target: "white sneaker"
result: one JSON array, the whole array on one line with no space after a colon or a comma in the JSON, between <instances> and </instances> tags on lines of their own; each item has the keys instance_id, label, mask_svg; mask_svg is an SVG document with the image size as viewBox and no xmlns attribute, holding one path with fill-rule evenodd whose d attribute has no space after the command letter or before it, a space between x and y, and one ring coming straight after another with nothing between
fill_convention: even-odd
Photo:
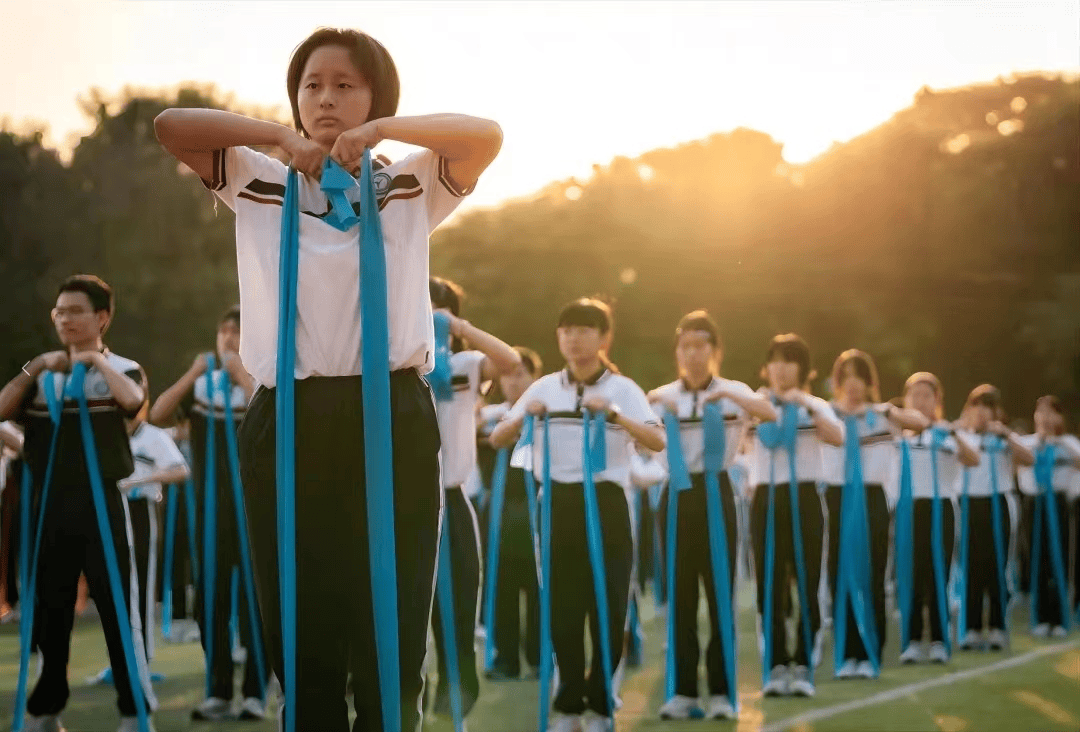
<instances>
[{"instance_id":1,"label":"white sneaker","mask_svg":"<svg viewBox=\"0 0 1080 732\"><path fill-rule=\"evenodd\" d=\"M901 664L911 664L923 662L925 658L924 650L921 642L916 641L912 641L900 655L899 660Z\"/></svg>"},{"instance_id":2,"label":"white sneaker","mask_svg":"<svg viewBox=\"0 0 1080 732\"><path fill-rule=\"evenodd\" d=\"M860 678L867 679L875 679L877 675L873 666L869 660L859 661L856 667L855 675Z\"/></svg>"},{"instance_id":3,"label":"white sneaker","mask_svg":"<svg viewBox=\"0 0 1080 732\"><path fill-rule=\"evenodd\" d=\"M854 659L849 658L845 660L840 669L836 672L835 677L837 679L850 679L855 678L858 662Z\"/></svg>"},{"instance_id":4,"label":"white sneaker","mask_svg":"<svg viewBox=\"0 0 1080 732\"><path fill-rule=\"evenodd\" d=\"M253 697L247 697L242 701L239 713L237 718L244 721L253 720L261 720L265 718L266 714L266 710L265 703L260 699Z\"/></svg>"},{"instance_id":5,"label":"white sneaker","mask_svg":"<svg viewBox=\"0 0 1080 732\"><path fill-rule=\"evenodd\" d=\"M980 650L983 644L981 634L979 631L973 630L969 630L961 641L960 646L961 650Z\"/></svg>"},{"instance_id":6,"label":"white sneaker","mask_svg":"<svg viewBox=\"0 0 1080 732\"><path fill-rule=\"evenodd\" d=\"M66 732L58 715L49 715L35 716L27 714L24 723L24 732Z\"/></svg>"},{"instance_id":7,"label":"white sneaker","mask_svg":"<svg viewBox=\"0 0 1080 732\"><path fill-rule=\"evenodd\" d=\"M698 704L698 699L686 696L675 695L662 705L659 711L659 718L665 720L677 720L698 719L702 717L703 713Z\"/></svg>"},{"instance_id":8,"label":"white sneaker","mask_svg":"<svg viewBox=\"0 0 1080 732\"><path fill-rule=\"evenodd\" d=\"M778 665L773 668L770 673L770 678L763 688L763 692L764 696L787 696L790 692L790 675L787 667Z\"/></svg>"},{"instance_id":9,"label":"white sneaker","mask_svg":"<svg viewBox=\"0 0 1080 732\"><path fill-rule=\"evenodd\" d=\"M220 698L213 697L209 697L197 706L191 713L192 720L197 721L219 721L232 718L232 713L231 702Z\"/></svg>"},{"instance_id":10,"label":"white sneaker","mask_svg":"<svg viewBox=\"0 0 1080 732\"><path fill-rule=\"evenodd\" d=\"M990 650L1001 650L1005 648L1008 642L1008 638L1004 631L1000 629L991 629L987 635L987 644Z\"/></svg>"},{"instance_id":11,"label":"white sneaker","mask_svg":"<svg viewBox=\"0 0 1080 732\"><path fill-rule=\"evenodd\" d=\"M718 695L710 696L706 716L710 719L737 719L735 710L732 704L726 696Z\"/></svg>"},{"instance_id":12,"label":"white sneaker","mask_svg":"<svg viewBox=\"0 0 1080 732\"><path fill-rule=\"evenodd\" d=\"M1065 627L1059 625L1052 628L1050 635L1054 638L1058 638L1058 639L1067 637L1068 633Z\"/></svg>"},{"instance_id":13,"label":"white sneaker","mask_svg":"<svg viewBox=\"0 0 1080 732\"><path fill-rule=\"evenodd\" d=\"M930 644L928 655L929 662L943 664L948 662L949 658L949 655L944 643L940 641L935 641Z\"/></svg>"},{"instance_id":14,"label":"white sneaker","mask_svg":"<svg viewBox=\"0 0 1080 732\"><path fill-rule=\"evenodd\" d=\"M577 715L573 715L555 712L550 721L550 732L578 732L580 729L580 717Z\"/></svg>"},{"instance_id":15,"label":"white sneaker","mask_svg":"<svg viewBox=\"0 0 1080 732\"><path fill-rule=\"evenodd\" d=\"M585 713L582 717L582 732L615 732L614 718L602 716L590 710Z\"/></svg>"},{"instance_id":16,"label":"white sneaker","mask_svg":"<svg viewBox=\"0 0 1080 732\"><path fill-rule=\"evenodd\" d=\"M789 692L791 695L809 698L815 696L815 688L813 683L810 679L808 667L799 665L792 667L789 686Z\"/></svg>"},{"instance_id":17,"label":"white sneaker","mask_svg":"<svg viewBox=\"0 0 1080 732\"><path fill-rule=\"evenodd\" d=\"M138 717L134 716L122 716L117 732L140 732ZM148 717L147 724L147 732L156 732L152 721Z\"/></svg>"},{"instance_id":18,"label":"white sneaker","mask_svg":"<svg viewBox=\"0 0 1080 732\"><path fill-rule=\"evenodd\" d=\"M1033 637L1040 638L1047 638L1050 633L1050 625L1047 623L1041 623L1032 628L1030 632Z\"/></svg>"}]
</instances>

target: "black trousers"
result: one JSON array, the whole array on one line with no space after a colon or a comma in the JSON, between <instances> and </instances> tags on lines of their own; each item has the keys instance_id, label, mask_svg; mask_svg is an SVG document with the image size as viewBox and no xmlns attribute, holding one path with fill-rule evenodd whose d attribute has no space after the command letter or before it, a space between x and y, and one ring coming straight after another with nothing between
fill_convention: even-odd
<instances>
[{"instance_id":1,"label":"black trousers","mask_svg":"<svg viewBox=\"0 0 1080 732\"><path fill-rule=\"evenodd\" d=\"M756 485L751 506L751 536L757 583L758 612L764 614L766 572L771 572L773 580L772 616L772 658L767 660L769 667L784 666L793 663L809 667L813 648L807 646L801 617L794 618L796 639L794 656L788 652L786 621L790 608L799 600L789 483L776 485L774 519L774 563L772 567L765 567L766 534L769 485ZM799 512L806 577L807 606L799 611L809 613L811 642L815 641L821 624L818 588L820 582L824 524L824 516L821 500L814 482L798 483Z\"/></svg>"},{"instance_id":2,"label":"black trousers","mask_svg":"<svg viewBox=\"0 0 1080 732\"><path fill-rule=\"evenodd\" d=\"M1006 607L1002 606L1001 597L1005 595L1006 606L1009 600L1007 587L1002 594L1000 588L994 542L992 497L970 497L968 537L969 546L967 567L966 622L968 630L982 631L984 624L984 597L989 603L989 629L1004 630ZM1000 495L1001 532L1004 552L1008 552L1011 522L1006 497Z\"/></svg>"},{"instance_id":3,"label":"black trousers","mask_svg":"<svg viewBox=\"0 0 1080 732\"><path fill-rule=\"evenodd\" d=\"M458 668L458 677L462 698L462 715L468 714L479 695L479 681L476 664L475 635L478 614L481 574L479 536L476 516L471 502L459 487L444 489L444 521L442 530L448 532L451 578L438 574L436 586L436 595L432 615L432 627L438 659L438 681L435 710L443 714L450 714L452 709L449 694L449 674L446 661L446 639L443 632L442 606L439 601L439 584L448 580L451 584L453 599L453 621Z\"/></svg>"},{"instance_id":4,"label":"black trousers","mask_svg":"<svg viewBox=\"0 0 1080 732\"><path fill-rule=\"evenodd\" d=\"M879 484L865 484L870 554L871 595L877 639L877 658L881 659L886 637L885 582L889 551L889 530L890 514L883 487ZM841 508L842 486L828 485L825 491L825 498L829 519L829 534L828 567L831 597L836 598L841 528ZM847 610L845 659L868 660L869 656L857 628L853 609L849 601Z\"/></svg>"},{"instance_id":5,"label":"black trousers","mask_svg":"<svg viewBox=\"0 0 1080 732\"><path fill-rule=\"evenodd\" d=\"M188 509L185 484L180 484L175 487L176 503L172 564L171 584L173 596L172 619L176 620L187 619L188 615L187 598L187 587L195 585L193 568L191 560L192 552L200 551L199 547L191 547L188 528ZM164 536L167 528L162 522L162 549L160 554L162 566L160 576L164 583ZM167 517L167 499L171 488L166 487L166 501L163 513ZM197 488L195 490L196 507L200 503ZM196 518L196 532L198 532L197 516Z\"/></svg>"},{"instance_id":6,"label":"black trousers","mask_svg":"<svg viewBox=\"0 0 1080 732\"><path fill-rule=\"evenodd\" d=\"M652 580L654 571L655 525L656 518L648 496L648 491L640 491L638 495L639 505L639 511L637 517L637 569L636 578L639 590L638 595L643 595L647 587Z\"/></svg>"},{"instance_id":7,"label":"black trousers","mask_svg":"<svg viewBox=\"0 0 1080 732\"><path fill-rule=\"evenodd\" d=\"M215 456L215 528L213 618L207 624L205 614L205 573L208 562L204 549L205 515L205 500L204 467L197 463L195 486L196 498L196 536L199 565L204 573L196 585L194 615L200 627L200 641L205 653L210 639L211 650L208 667L210 696L227 700L234 698L234 666L230 625L232 614L232 576L234 567L239 568L241 564L237 511L227 457L221 449ZM248 651L244 665L242 691L244 698L262 698L270 673L270 660L266 642L261 635L264 657L260 668L253 647L254 640L248 609L249 598L245 594L242 573L239 577L237 617L240 642ZM260 624L254 631L263 633L261 615L256 602L256 615ZM219 421L217 431L224 428Z\"/></svg>"},{"instance_id":8,"label":"black trousers","mask_svg":"<svg viewBox=\"0 0 1080 732\"><path fill-rule=\"evenodd\" d=\"M1076 592L1074 610L1080 605L1080 498L1075 498L1071 504L1073 534L1072 543L1072 553L1073 582Z\"/></svg>"},{"instance_id":9,"label":"black trousers","mask_svg":"<svg viewBox=\"0 0 1080 732\"><path fill-rule=\"evenodd\" d=\"M1032 532L1034 524L1034 511L1042 511L1041 524L1041 550L1037 576L1031 578L1033 588L1038 587L1037 607L1038 621L1053 626L1064 625L1061 609L1061 591L1068 597L1069 547L1069 508L1066 496L1061 493L1055 493L1054 498L1058 522L1058 534L1061 540L1061 546L1056 549L1061 552L1063 559L1066 587L1059 589L1054 572L1051 552L1055 550L1052 544L1052 537L1044 500L1040 497L1038 501L1031 497L1031 508ZM1033 532L1030 539L1034 541ZM1033 544L1030 551L1034 552Z\"/></svg>"},{"instance_id":10,"label":"black trousers","mask_svg":"<svg viewBox=\"0 0 1080 732\"><path fill-rule=\"evenodd\" d=\"M9 464L4 491L0 492L0 588L8 604L13 607L18 603L19 596L18 577L20 538L21 484L22 460L16 460Z\"/></svg>"},{"instance_id":11,"label":"black trousers","mask_svg":"<svg viewBox=\"0 0 1080 732\"><path fill-rule=\"evenodd\" d=\"M154 613L156 606L156 588L158 577L157 556L152 556L151 548L156 546L160 526L157 502L144 498L128 500L128 512L132 530L132 550L135 560L135 566L138 583L137 593L138 607L142 619L143 635L146 659L152 659L154 652ZM151 567L152 560L154 562L152 578Z\"/></svg>"},{"instance_id":12,"label":"black trousers","mask_svg":"<svg viewBox=\"0 0 1080 732\"><path fill-rule=\"evenodd\" d=\"M1016 589L1020 592L1030 592L1031 587L1030 570L1032 551L1032 542L1033 522L1035 506L1035 496L1021 493L1019 503L1019 511L1017 527L1017 542L1016 546L1018 563L1017 572L1018 585Z\"/></svg>"},{"instance_id":13,"label":"black trousers","mask_svg":"<svg viewBox=\"0 0 1080 732\"><path fill-rule=\"evenodd\" d=\"M934 540L932 520L933 498L915 498L913 502L913 534L912 539L913 557L912 567L913 571L912 604L908 627L911 642L921 641L924 633L924 610L928 614L931 641L943 642L946 629L941 625L933 562L932 545ZM953 506L950 500L941 498L942 534L938 539L943 557L944 585L948 588L948 575L955 536ZM947 607L945 617L950 617Z\"/></svg>"},{"instance_id":14,"label":"black trousers","mask_svg":"<svg viewBox=\"0 0 1080 732\"><path fill-rule=\"evenodd\" d=\"M363 438L364 424L360 377L317 377L296 381L297 705L295 713L299 731L342 732L348 729L348 711L344 693L351 672L355 717L353 732L382 730L382 724L370 572ZM430 387L414 369L391 373L391 392L400 676L403 731L419 728L424 662L435 575L441 502L438 425ZM269 653L279 680L284 681L278 577L275 464L275 389L261 388L254 395L239 434L241 468L260 606L267 630Z\"/></svg>"},{"instance_id":15,"label":"black trousers","mask_svg":"<svg viewBox=\"0 0 1080 732\"><path fill-rule=\"evenodd\" d=\"M535 668L540 662L539 639L539 599L536 557L523 469L510 467L507 475L499 544L499 558L494 605L494 629L487 629L494 634L496 653L493 666L508 675L517 676L520 672L520 655L523 650L528 664ZM523 639L521 629L521 604L523 599L525 608L525 630Z\"/></svg>"},{"instance_id":16,"label":"black trousers","mask_svg":"<svg viewBox=\"0 0 1080 732\"><path fill-rule=\"evenodd\" d=\"M37 609L35 617L35 639L43 657L42 673L28 701L27 710L32 715L54 715L63 710L69 698L68 665L79 575L85 573L101 621L118 699L117 705L122 716L134 716L137 712L131 690L129 673L135 673L154 706L148 678L137 670L129 670L124 654L119 623L107 572L104 550L89 486L55 484L50 487L41 543L37 581ZM122 494L114 488L106 487L105 498L111 536L107 537L115 549L122 595L132 607L131 546L128 537L128 523ZM145 662L142 630L134 612L129 612L137 665Z\"/></svg>"},{"instance_id":17,"label":"black trousers","mask_svg":"<svg viewBox=\"0 0 1080 732\"><path fill-rule=\"evenodd\" d=\"M551 547L551 604L552 642L558 665L560 684L552 706L558 712L574 715L584 713L588 708L604 717L613 714L607 696L600 645L601 641L594 584L586 531L584 491L583 485L552 483ZM621 659L628 608L634 551L627 498L621 485L610 482L596 483L606 578L611 669L613 674ZM593 653L586 677L584 630L587 622Z\"/></svg>"},{"instance_id":18,"label":"black trousers","mask_svg":"<svg viewBox=\"0 0 1080 732\"><path fill-rule=\"evenodd\" d=\"M718 609L714 588L704 474L692 474L691 478L692 488L678 493L677 512L674 603L668 606L675 623L675 694L697 698L700 649L698 632L699 582L703 582L710 617L710 638L706 652L707 681L710 695L729 695ZM720 493L723 507L729 566L728 579L734 589L736 553L736 515L733 489L727 471L720 475ZM670 485L665 491L659 511L659 524L664 552L668 548L667 523Z\"/></svg>"}]
</instances>

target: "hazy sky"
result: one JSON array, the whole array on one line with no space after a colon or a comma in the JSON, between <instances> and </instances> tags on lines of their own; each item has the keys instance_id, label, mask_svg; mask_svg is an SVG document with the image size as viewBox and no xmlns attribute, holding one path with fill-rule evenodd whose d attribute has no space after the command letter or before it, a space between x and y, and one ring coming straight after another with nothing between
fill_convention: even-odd
<instances>
[{"instance_id":1,"label":"hazy sky","mask_svg":"<svg viewBox=\"0 0 1080 732\"><path fill-rule=\"evenodd\" d=\"M0 0L0 118L17 127L34 120L48 125L50 142L64 148L90 127L75 102L93 86L114 94L125 86L162 87L190 80L212 82L243 102L289 109L283 78L291 50L319 25L357 27L380 39L394 56L402 79L401 114L455 111L491 117L505 128L504 150L482 181L468 205L487 205L530 193L553 180L588 175L593 164L747 125L783 141L788 162L801 162L884 121L910 102L920 86L949 87L1020 71L1048 69L1080 71L1080 2L1011 2L905 2L724 1L708 2L451 2L360 2L120 0ZM396 157L406 148L385 143L379 150Z\"/></svg>"}]
</instances>

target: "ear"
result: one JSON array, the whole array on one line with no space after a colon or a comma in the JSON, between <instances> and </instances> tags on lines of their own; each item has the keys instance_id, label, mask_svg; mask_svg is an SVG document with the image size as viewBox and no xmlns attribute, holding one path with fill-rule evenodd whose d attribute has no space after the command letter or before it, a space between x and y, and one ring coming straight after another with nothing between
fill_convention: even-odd
<instances>
[{"instance_id":1,"label":"ear","mask_svg":"<svg viewBox=\"0 0 1080 732\"><path fill-rule=\"evenodd\" d=\"M606 354L610 352L611 347L613 340L613 332L609 330L606 334L603 334L601 341L601 350Z\"/></svg>"},{"instance_id":2,"label":"ear","mask_svg":"<svg viewBox=\"0 0 1080 732\"><path fill-rule=\"evenodd\" d=\"M813 382L818 378L818 374L816 370L811 369L807 375L804 384L808 385Z\"/></svg>"},{"instance_id":3,"label":"ear","mask_svg":"<svg viewBox=\"0 0 1080 732\"><path fill-rule=\"evenodd\" d=\"M97 317L101 334L105 333L111 323L111 315L107 310L95 311L95 316Z\"/></svg>"},{"instance_id":4,"label":"ear","mask_svg":"<svg viewBox=\"0 0 1080 732\"><path fill-rule=\"evenodd\" d=\"M759 371L759 375L760 379L764 382L768 382L767 372L767 368L763 365Z\"/></svg>"}]
</instances>

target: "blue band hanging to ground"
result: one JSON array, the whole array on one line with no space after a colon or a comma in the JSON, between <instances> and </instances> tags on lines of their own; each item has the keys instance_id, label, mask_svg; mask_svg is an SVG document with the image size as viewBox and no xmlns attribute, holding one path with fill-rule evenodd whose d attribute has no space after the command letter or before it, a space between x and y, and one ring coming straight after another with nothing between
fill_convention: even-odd
<instances>
[{"instance_id":1,"label":"blue band hanging to ground","mask_svg":"<svg viewBox=\"0 0 1080 732\"><path fill-rule=\"evenodd\" d=\"M736 654L731 561L728 551L727 531L719 477L724 468L724 460L726 453L726 438L724 417L718 402L708 402L703 410L703 425L704 441L703 464L706 482L706 503L713 582L718 612L718 623L723 646L724 663L730 700L736 713L739 709L739 698L736 680Z\"/></svg>"},{"instance_id":2,"label":"blue band hanging to ground","mask_svg":"<svg viewBox=\"0 0 1080 732\"><path fill-rule=\"evenodd\" d=\"M957 573L959 577L958 583L959 609L957 620L957 626L958 640L963 643L967 634L967 593L970 540L970 499L969 495L970 481L970 469L965 467L962 474L960 535L958 564Z\"/></svg>"},{"instance_id":3,"label":"blue band hanging to ground","mask_svg":"<svg viewBox=\"0 0 1080 732\"><path fill-rule=\"evenodd\" d=\"M240 551L240 575L244 588L250 633L251 650L258 670L260 698L266 700L266 658L263 646L263 630L259 615L253 567L250 551L249 537L239 464L238 449L232 405L232 385L228 372L222 370L220 386L224 403L224 428L236 519L238 543ZM213 405L213 391L208 396L209 403ZM233 606L235 613L238 604L234 599Z\"/></svg>"},{"instance_id":4,"label":"blue band hanging to ground","mask_svg":"<svg viewBox=\"0 0 1080 732\"><path fill-rule=\"evenodd\" d=\"M216 449L216 422L211 409L207 412L206 425L205 471L203 483L204 492L203 535L203 635L206 663L204 686L206 699L213 696L212 672L215 652L213 628L215 624L216 585L217 563L216 554L217 522ZM213 375L216 368L216 357L212 354L206 354L207 368L204 379L209 403L213 406L214 382ZM222 649L227 654L230 649Z\"/></svg>"},{"instance_id":5,"label":"blue band hanging to ground","mask_svg":"<svg viewBox=\"0 0 1080 732\"><path fill-rule=\"evenodd\" d=\"M839 562L836 595L834 599L834 664L837 675L847 657L846 638L847 608L850 603L856 626L876 678L880 672L880 662L872 601L872 589L871 556L865 486L862 473L860 441L857 418L849 415L845 420L845 463L846 481L842 490L839 541Z\"/></svg>"},{"instance_id":6,"label":"blue band hanging to ground","mask_svg":"<svg viewBox=\"0 0 1080 732\"><path fill-rule=\"evenodd\" d=\"M899 443L901 465L900 470L899 493L895 514L894 537L895 541L894 558L896 570L897 595L901 619L901 650L906 650L911 640L909 626L912 610L913 592L913 487L910 444L902 436ZM938 542L937 536L931 536L931 543Z\"/></svg>"},{"instance_id":7,"label":"blue band hanging to ground","mask_svg":"<svg viewBox=\"0 0 1080 732\"><path fill-rule=\"evenodd\" d=\"M503 448L497 451L491 490L488 519L487 560L485 572L484 625L486 632L484 666L489 672L493 666L497 645L495 634L495 597L497 590L497 578L499 567L499 554L504 502L509 460L509 449ZM517 653L516 647L512 652Z\"/></svg>"},{"instance_id":8,"label":"blue band hanging to ground","mask_svg":"<svg viewBox=\"0 0 1080 732\"><path fill-rule=\"evenodd\" d=\"M952 646L949 608L946 587L948 581L947 570L943 546L943 501L941 496L938 463L938 455L946 436L945 431L939 428L931 428L931 470L933 493L931 537L931 552L934 574L934 582L942 637L947 654L951 655Z\"/></svg>"},{"instance_id":9,"label":"blue band hanging to ground","mask_svg":"<svg viewBox=\"0 0 1080 732\"><path fill-rule=\"evenodd\" d=\"M1046 621L1038 616L1039 579L1043 540L1041 528L1044 512L1048 531L1048 541L1050 548L1051 567L1058 600L1061 606L1062 626L1069 631L1071 624L1063 548L1053 483L1053 475L1056 456L1056 446L1048 442L1036 451L1034 469L1038 492L1035 498L1035 504L1030 577L1031 627Z\"/></svg>"},{"instance_id":10,"label":"blue band hanging to ground","mask_svg":"<svg viewBox=\"0 0 1080 732\"><path fill-rule=\"evenodd\" d=\"M783 403L779 422L763 423L757 427L758 436L764 446L770 450L770 478L767 509L765 559L765 602L763 622L764 659L762 666L763 683L768 684L771 678L772 649L773 645L772 628L775 556L775 495L776 491L775 470L776 452L782 447L788 454L790 511L792 518L792 529L799 601L800 626L804 635L804 643L808 654L812 656L814 648L813 636L809 615L809 598L800 518L796 458L798 427L798 407L790 403ZM808 669L808 679L813 683L815 663L811 657Z\"/></svg>"},{"instance_id":11,"label":"blue band hanging to ground","mask_svg":"<svg viewBox=\"0 0 1080 732\"><path fill-rule=\"evenodd\" d=\"M98 527L102 543L112 600L121 638L122 647L138 721L139 732L149 732L148 706L154 702L145 696L141 681L141 669L137 661L137 656L127 604L128 600L124 597L112 531L105 501L105 495L84 385L86 365L80 362L73 365L70 385L78 404L83 447Z\"/></svg>"},{"instance_id":12,"label":"blue band hanging to ground","mask_svg":"<svg viewBox=\"0 0 1080 732\"><path fill-rule=\"evenodd\" d=\"M678 512L678 494L691 488L691 481L682 449L678 416L668 411L664 416L669 472L669 480L667 493L666 540L665 562L666 568L666 597L676 598L676 572ZM676 627L674 602L671 602L667 615L667 629L665 691L665 700L670 700L676 693Z\"/></svg>"},{"instance_id":13,"label":"blue band hanging to ground","mask_svg":"<svg viewBox=\"0 0 1080 732\"><path fill-rule=\"evenodd\" d=\"M1003 623L1007 632L1009 627L1008 598L1008 592L1006 584L1006 546L1003 534L1001 502L1003 498L999 490L999 480L996 455L1005 449L1005 443L995 435L988 435L985 447L989 460L991 491L991 510L993 525L993 539L998 581L999 599Z\"/></svg>"},{"instance_id":14,"label":"blue band hanging to ground","mask_svg":"<svg viewBox=\"0 0 1080 732\"><path fill-rule=\"evenodd\" d=\"M594 440L592 434L592 423L595 418L598 430L602 433L607 429L603 417L595 417L587 408L582 413L583 436L582 457L587 540L592 571L600 639L600 651L605 688L610 712L613 717L615 708L614 701L608 599L601 521L593 473L595 459L601 457L596 454L596 444L606 444L605 440ZM606 455L599 461L606 465Z\"/></svg>"},{"instance_id":15,"label":"blue band hanging to ground","mask_svg":"<svg viewBox=\"0 0 1080 732\"><path fill-rule=\"evenodd\" d=\"M22 601L23 609L20 615L20 656L19 675L17 681L12 732L21 732L24 720L29 669L29 659L33 634L33 623L36 612L36 581L38 573L41 543L48 504L49 491L56 457L62 411L62 399L57 396L54 372L46 372L43 379L45 396L53 429L39 503L36 529L33 534L33 549L31 554L30 547L31 533L29 529L30 523L32 484L29 464L24 459L22 471L22 509L20 543L20 574L22 581ZM62 387L61 394L67 389Z\"/></svg>"}]
</instances>

